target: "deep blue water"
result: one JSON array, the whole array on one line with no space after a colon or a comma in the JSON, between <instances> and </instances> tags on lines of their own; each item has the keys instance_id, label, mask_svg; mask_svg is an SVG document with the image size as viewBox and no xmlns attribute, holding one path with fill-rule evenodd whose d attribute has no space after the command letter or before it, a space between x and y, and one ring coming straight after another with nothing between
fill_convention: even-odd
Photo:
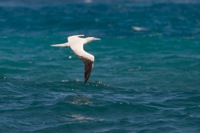
<instances>
[{"instance_id":1,"label":"deep blue water","mask_svg":"<svg viewBox=\"0 0 200 133\"><path fill-rule=\"evenodd\" d=\"M0 120L0 132L5 133L21 133L25 132L44 133L162 133L196 133L200 132L200 2L196 1L179 0L175 2L171 1L134 1L128 0L124 1L120 0L114 1L110 0L106 1L80 0L75 2L71 1L58 0L58 1L39 0L31 1L21 0L11 1L1 0L0 5ZM87 51L95 56L95 61L93 70L90 78L87 84L84 84L84 64L74 54L70 48L55 48L50 46L51 44L67 42L67 36L75 34L85 34L85 36L93 36L101 38L101 41L92 42L84 47Z\"/></svg>"}]
</instances>

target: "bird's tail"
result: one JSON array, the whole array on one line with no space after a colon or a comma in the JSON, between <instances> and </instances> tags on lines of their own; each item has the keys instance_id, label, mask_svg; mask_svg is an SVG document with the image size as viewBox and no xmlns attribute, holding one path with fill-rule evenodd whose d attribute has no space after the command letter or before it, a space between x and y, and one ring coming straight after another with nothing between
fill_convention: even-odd
<instances>
[{"instance_id":1,"label":"bird's tail","mask_svg":"<svg viewBox=\"0 0 200 133\"><path fill-rule=\"evenodd\" d=\"M57 47L64 47L69 46L69 43L64 43L60 44L54 44L50 46Z\"/></svg>"}]
</instances>

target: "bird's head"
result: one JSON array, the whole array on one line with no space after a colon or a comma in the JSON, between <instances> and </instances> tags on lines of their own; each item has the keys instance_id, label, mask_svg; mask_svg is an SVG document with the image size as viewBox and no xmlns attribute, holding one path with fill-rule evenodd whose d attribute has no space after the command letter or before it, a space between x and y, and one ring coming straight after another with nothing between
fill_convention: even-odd
<instances>
[{"instance_id":1,"label":"bird's head","mask_svg":"<svg viewBox=\"0 0 200 133\"><path fill-rule=\"evenodd\" d=\"M100 38L90 37L86 37L88 38L84 38L86 39L86 43L87 43L97 40L102 40Z\"/></svg>"}]
</instances>

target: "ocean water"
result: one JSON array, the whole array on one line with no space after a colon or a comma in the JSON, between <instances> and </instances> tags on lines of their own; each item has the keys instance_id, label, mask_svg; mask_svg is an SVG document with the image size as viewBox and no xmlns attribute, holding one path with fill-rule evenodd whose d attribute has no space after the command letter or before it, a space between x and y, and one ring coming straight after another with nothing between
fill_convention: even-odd
<instances>
[{"instance_id":1,"label":"ocean water","mask_svg":"<svg viewBox=\"0 0 200 133\"><path fill-rule=\"evenodd\" d=\"M38 133L162 133L196 133L200 132L200 2L196 1L183 0L171 1L164 0L160 1L119 0L115 1L110 0L102 1L87 0L83 1L57 0L59 1L37 0L12 0L0 0L0 133L25 133L29 132ZM84 84L84 64L74 54L70 48L60 48L50 47L51 44L67 42L67 35L82 34L86 36L93 36L101 38L101 41L97 41L86 45L85 48L91 54L95 55L95 64L90 78L87 84Z\"/></svg>"}]
</instances>

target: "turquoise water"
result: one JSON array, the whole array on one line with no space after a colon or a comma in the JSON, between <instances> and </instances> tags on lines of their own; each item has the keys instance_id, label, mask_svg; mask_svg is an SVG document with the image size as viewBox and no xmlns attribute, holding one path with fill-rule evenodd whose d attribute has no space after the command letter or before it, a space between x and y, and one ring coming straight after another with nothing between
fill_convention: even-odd
<instances>
[{"instance_id":1,"label":"turquoise water","mask_svg":"<svg viewBox=\"0 0 200 133\"><path fill-rule=\"evenodd\" d=\"M4 1L0 2L0 102L0 132L5 133L21 133L25 132L44 133L162 133L196 133L200 132L200 23L200 3L197 1L158 2L154 1L149 2L143 1L94 1L90 0L73 2L61 0L57 1L24 1L20 0L14 1ZM82 61L79 60L69 48L56 48L49 46L52 44L66 42L67 36L76 34L85 34L85 36L94 36L103 39L84 46L86 50L95 56L95 64L90 78L87 84L84 84L84 67Z\"/></svg>"}]
</instances>

